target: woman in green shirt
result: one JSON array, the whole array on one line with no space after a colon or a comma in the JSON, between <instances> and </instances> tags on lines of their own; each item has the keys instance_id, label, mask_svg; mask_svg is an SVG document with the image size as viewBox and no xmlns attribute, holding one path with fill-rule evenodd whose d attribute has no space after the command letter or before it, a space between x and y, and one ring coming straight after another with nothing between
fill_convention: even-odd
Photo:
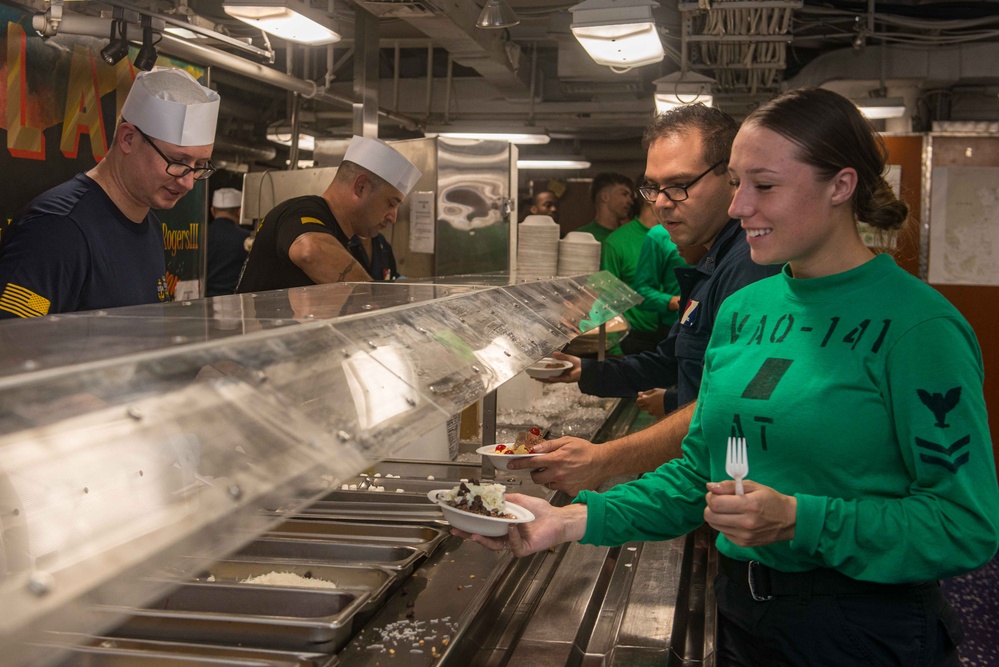
<instances>
[{"instance_id":1,"label":"woman in green shirt","mask_svg":"<svg viewBox=\"0 0 999 667\"><path fill-rule=\"evenodd\" d=\"M720 573L715 583L718 611L717 665L959 665L960 625L936 581L971 570L993 558L999 545L999 490L984 398L981 349L969 324L939 293L865 246L856 228L859 219L885 232L901 228L909 213L884 180L886 150L879 136L848 99L825 89L791 90L749 115L735 138L729 168L735 193L728 213L741 220L756 263L785 265L782 273L735 292L722 306L705 356L704 377L682 458L605 493L581 492L572 505L557 509L535 498L511 494L508 499L531 509L537 518L499 539L473 537L487 547L527 554L567 540L604 545L679 537L705 521L719 532ZM726 441L731 435L747 438L749 474L742 496L725 473Z\"/></svg>"}]
</instances>

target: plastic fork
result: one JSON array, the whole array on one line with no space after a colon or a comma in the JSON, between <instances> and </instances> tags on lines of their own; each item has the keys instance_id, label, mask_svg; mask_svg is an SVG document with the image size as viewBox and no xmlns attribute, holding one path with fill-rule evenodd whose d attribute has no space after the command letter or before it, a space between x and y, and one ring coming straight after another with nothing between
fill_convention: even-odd
<instances>
[{"instance_id":1,"label":"plastic fork","mask_svg":"<svg viewBox=\"0 0 999 667\"><path fill-rule=\"evenodd\" d=\"M736 495L744 495L743 480L748 474L749 470L747 455L747 446L745 437L729 437L727 445L726 470L727 474L736 480Z\"/></svg>"}]
</instances>

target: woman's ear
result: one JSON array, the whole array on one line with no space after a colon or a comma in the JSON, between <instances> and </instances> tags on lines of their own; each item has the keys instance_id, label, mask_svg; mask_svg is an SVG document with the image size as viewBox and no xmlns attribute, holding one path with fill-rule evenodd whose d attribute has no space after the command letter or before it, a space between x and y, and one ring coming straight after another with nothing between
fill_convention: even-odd
<instances>
[{"instance_id":1,"label":"woman's ear","mask_svg":"<svg viewBox=\"0 0 999 667\"><path fill-rule=\"evenodd\" d=\"M851 201L856 187L858 178L856 170L851 167L846 167L834 176L832 180L833 189L831 203L837 205L847 203Z\"/></svg>"}]
</instances>

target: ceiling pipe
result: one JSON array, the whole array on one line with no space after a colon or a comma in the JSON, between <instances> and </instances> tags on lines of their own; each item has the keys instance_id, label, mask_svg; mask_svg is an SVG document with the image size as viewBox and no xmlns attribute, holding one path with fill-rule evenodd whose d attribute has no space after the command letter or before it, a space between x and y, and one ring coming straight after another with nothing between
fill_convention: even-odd
<instances>
[{"instance_id":1,"label":"ceiling pipe","mask_svg":"<svg viewBox=\"0 0 999 667\"><path fill-rule=\"evenodd\" d=\"M288 91L296 92L309 99L340 106L353 107L354 100L319 88L316 83L288 75L274 69L216 49L181 39L165 33L162 40L157 46L161 52L199 64L219 67L225 70L246 76L255 80L262 81ZM421 124L409 117L384 109L378 108L378 115L404 128L416 131Z\"/></svg>"},{"instance_id":2,"label":"ceiling pipe","mask_svg":"<svg viewBox=\"0 0 999 667\"><path fill-rule=\"evenodd\" d=\"M106 4L126 10L136 11L144 15L158 19L169 25L177 26L221 42L230 47L244 50L273 63L274 53L269 49L261 49L251 44L228 36L217 31L208 29L187 21L176 18L172 16L138 9L133 0L100 0Z\"/></svg>"},{"instance_id":3,"label":"ceiling pipe","mask_svg":"<svg viewBox=\"0 0 999 667\"><path fill-rule=\"evenodd\" d=\"M237 156L242 160L247 161L253 161L268 162L275 159L277 155L276 148L269 146L260 146L247 144L221 136L217 136L214 145L214 152Z\"/></svg>"}]
</instances>

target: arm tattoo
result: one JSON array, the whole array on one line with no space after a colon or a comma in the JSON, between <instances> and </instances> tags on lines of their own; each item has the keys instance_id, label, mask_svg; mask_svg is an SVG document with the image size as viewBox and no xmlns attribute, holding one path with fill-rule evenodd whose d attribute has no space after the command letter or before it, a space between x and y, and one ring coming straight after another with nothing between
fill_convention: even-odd
<instances>
[{"instance_id":1,"label":"arm tattoo","mask_svg":"<svg viewBox=\"0 0 999 667\"><path fill-rule=\"evenodd\" d=\"M349 263L339 275L336 282L343 282L346 276L353 268L357 263L356 259L351 259L350 263Z\"/></svg>"}]
</instances>

